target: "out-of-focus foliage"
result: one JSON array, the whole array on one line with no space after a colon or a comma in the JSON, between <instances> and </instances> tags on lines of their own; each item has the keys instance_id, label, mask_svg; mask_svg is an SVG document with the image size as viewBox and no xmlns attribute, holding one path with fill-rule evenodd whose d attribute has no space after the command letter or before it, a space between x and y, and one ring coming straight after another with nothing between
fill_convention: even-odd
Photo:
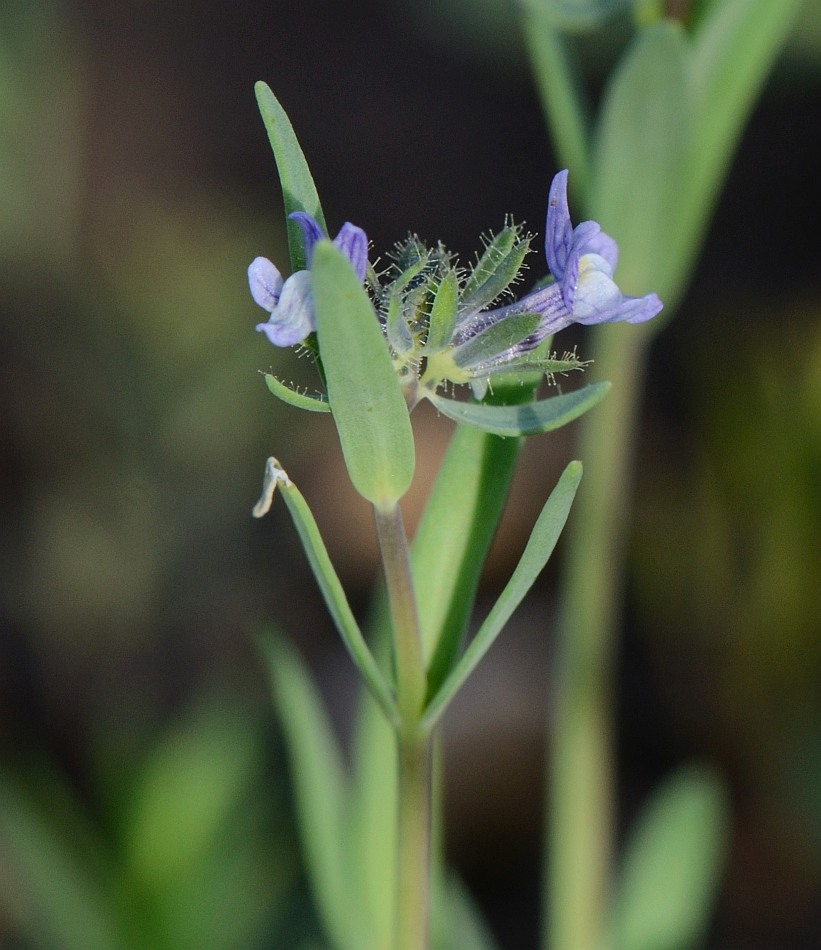
<instances>
[{"instance_id":1,"label":"out-of-focus foliage","mask_svg":"<svg viewBox=\"0 0 821 950\"><path fill-rule=\"evenodd\" d=\"M689 766L681 769L655 789L630 835L615 888L612 945L617 950L675 950L704 945L728 851L730 809L723 778L703 767Z\"/></svg>"},{"instance_id":2,"label":"out-of-focus foliage","mask_svg":"<svg viewBox=\"0 0 821 950\"><path fill-rule=\"evenodd\" d=\"M40 761L0 774L0 847L2 874L0 913L29 947L104 950L234 948L269 945L284 922L284 899L293 891L298 864L282 810L263 773L263 733L257 723L233 704L211 699L184 715L153 742L134 750L126 761L121 750L107 748L99 763L101 786L94 790L97 816L48 761Z\"/></svg>"},{"instance_id":3,"label":"out-of-focus foliage","mask_svg":"<svg viewBox=\"0 0 821 950\"><path fill-rule=\"evenodd\" d=\"M735 863L752 847L769 864L736 864L730 875L750 875L749 891L766 890L767 909L758 907L759 920L786 913L805 918L812 914L813 898L794 882L821 878L821 810L817 732L821 714L821 584L821 387L821 337L817 302L772 304L766 329L726 338L718 326L693 345L681 381L691 409L678 443L653 425L656 441L646 446L640 477L634 581L644 626L654 634L647 640L657 666L661 692L676 711L677 728L687 741L709 732L708 745L755 789L741 811ZM725 302L720 314L725 326L744 326L762 302ZM771 891L765 883L775 875L783 883Z\"/></svg>"},{"instance_id":4,"label":"out-of-focus foliage","mask_svg":"<svg viewBox=\"0 0 821 950\"><path fill-rule=\"evenodd\" d=\"M576 34L579 42L578 51L587 68L603 76L630 29L631 22L646 23L664 14L666 9L685 18L697 18L708 4L703 0L531 0L441 0L435 6L419 0L410 3L394 1L400 15L413 18L435 39L471 56L480 56L505 69L528 69L528 63L516 25L522 3L528 10L547 15L555 26ZM821 68L821 4L816 0L805 0L786 47L786 59L792 64L816 76Z\"/></svg>"},{"instance_id":5,"label":"out-of-focus foliage","mask_svg":"<svg viewBox=\"0 0 821 950\"><path fill-rule=\"evenodd\" d=\"M821 493L821 332L801 314L784 313L768 330L734 340L731 353L714 338L700 358L697 343L691 355L695 372L686 382L694 408L691 435L678 446L667 443L643 478L636 583L654 628L678 637L691 662L708 667L723 685L719 701L728 727L738 739L737 755L781 757L780 737L821 717L821 639L818 632L821 613ZM702 359L721 369L721 382L704 380ZM727 304L723 316L739 326L742 313ZM775 327L795 327L786 339Z\"/></svg>"},{"instance_id":6,"label":"out-of-focus foliage","mask_svg":"<svg viewBox=\"0 0 821 950\"><path fill-rule=\"evenodd\" d=\"M268 233L259 214L216 191L189 188L165 197L145 186L108 187L89 159L90 124L89 46L56 4L13 0L0 8L0 452L3 477L0 599L0 944L40 948L242 948L290 943L283 929L299 910L298 860L264 722L248 701L248 627L267 596L245 537L271 422L278 416L253 368L266 366L245 302L243 264L263 245L273 254L284 252L284 233ZM195 691L205 698L181 716L171 699Z\"/></svg>"}]
</instances>

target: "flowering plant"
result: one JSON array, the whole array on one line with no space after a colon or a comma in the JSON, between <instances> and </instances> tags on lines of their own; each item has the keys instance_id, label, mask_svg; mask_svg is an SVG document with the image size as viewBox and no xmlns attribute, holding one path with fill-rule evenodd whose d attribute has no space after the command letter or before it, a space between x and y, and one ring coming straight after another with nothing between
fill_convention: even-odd
<instances>
[{"instance_id":1,"label":"flowering plant","mask_svg":"<svg viewBox=\"0 0 821 950\"><path fill-rule=\"evenodd\" d=\"M372 504L386 587L365 633L356 621L305 498L276 459L269 458L256 516L266 513L279 486L332 617L366 688L351 768L344 766L322 707L298 657L279 634L265 638L275 698L288 740L314 897L329 939L339 948L491 947L475 911L430 842L435 816L431 747L440 718L544 569L568 517L582 474L581 462L569 462L546 502L509 582L469 642L465 642L482 565L502 509L522 439L574 421L602 401L610 386L604 380L538 398L540 384L589 365L572 352L551 351L553 335L575 323L594 328L595 368L618 384L609 398L583 421L582 454L593 465L589 486L579 497L565 575L551 751L545 945L553 950L690 945L705 927L725 842L726 800L719 778L705 769L684 770L660 790L639 825L610 900L612 816L609 680L617 603L620 543L629 482L629 446L642 360L664 298L667 315L681 294L736 134L794 10L756 0L706 1L686 26L655 4L633 3L637 30L606 90L596 128L589 127L562 31L594 28L613 4L558 4L528 0L521 6L527 41L559 150L594 218L573 226L568 205L568 170L558 172L550 185L545 233L546 276L515 300L532 237L509 220L467 268L448 249L408 237L381 262L370 258L366 232L347 221L331 242L318 195L290 122L268 87L258 83L257 96L282 181L293 271L287 280L267 258L255 258L248 273L252 297L270 316L256 328L278 347L302 347L314 356L319 382L317 393L301 392L266 373L268 389L291 406L332 415L352 484ZM405 537L400 504L414 476L415 454L410 414L423 398L458 424L411 547ZM670 832L698 846L670 861ZM621 248L620 281L641 295L625 295L614 277ZM610 331L614 323L647 325Z\"/></svg>"}]
</instances>

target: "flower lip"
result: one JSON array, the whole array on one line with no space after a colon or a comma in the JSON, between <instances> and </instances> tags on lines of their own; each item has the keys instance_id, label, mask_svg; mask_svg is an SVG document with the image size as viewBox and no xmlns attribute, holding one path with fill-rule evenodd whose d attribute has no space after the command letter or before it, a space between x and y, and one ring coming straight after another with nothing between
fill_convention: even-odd
<instances>
[{"instance_id":1,"label":"flower lip","mask_svg":"<svg viewBox=\"0 0 821 950\"><path fill-rule=\"evenodd\" d=\"M250 292L255 302L263 309L272 312L276 307L281 295L284 281L279 271L271 261L264 257L259 256L252 261L248 268L248 276Z\"/></svg>"},{"instance_id":2,"label":"flower lip","mask_svg":"<svg viewBox=\"0 0 821 950\"><path fill-rule=\"evenodd\" d=\"M249 288L254 301L269 313L269 321L256 325L257 331L264 333L272 344L281 347L293 346L305 340L316 328L310 279L311 259L316 242L324 238L324 233L315 218L306 212L298 211L288 216L300 226L303 234L305 257L308 269L297 271L284 280L275 265L268 258L256 257L248 267ZM365 231L346 221L333 242L351 263L360 281L365 279L368 260L368 242Z\"/></svg>"},{"instance_id":3,"label":"flower lip","mask_svg":"<svg viewBox=\"0 0 821 950\"><path fill-rule=\"evenodd\" d=\"M280 347L294 346L306 338L315 328L315 323L309 271L298 271L286 280L277 304L270 313L269 321L256 325L257 331L265 334L271 343Z\"/></svg>"}]
</instances>

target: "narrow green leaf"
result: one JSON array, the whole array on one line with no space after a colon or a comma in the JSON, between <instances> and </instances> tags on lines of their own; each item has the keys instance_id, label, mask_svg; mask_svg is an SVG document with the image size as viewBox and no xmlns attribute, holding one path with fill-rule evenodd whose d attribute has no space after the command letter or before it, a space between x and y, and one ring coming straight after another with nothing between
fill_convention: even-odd
<instances>
[{"instance_id":1,"label":"narrow green leaf","mask_svg":"<svg viewBox=\"0 0 821 950\"><path fill-rule=\"evenodd\" d=\"M520 560L504 590L461 658L428 704L423 720L423 728L433 728L454 696L476 666L485 655L548 561L566 521L582 475L582 464L576 461L568 465L543 508Z\"/></svg>"},{"instance_id":2,"label":"narrow green leaf","mask_svg":"<svg viewBox=\"0 0 821 950\"><path fill-rule=\"evenodd\" d=\"M604 19L612 16L628 5L632 0L523 0L525 6L531 9L557 28L575 32L587 32L599 26Z\"/></svg>"},{"instance_id":3,"label":"narrow green leaf","mask_svg":"<svg viewBox=\"0 0 821 950\"><path fill-rule=\"evenodd\" d=\"M610 384L606 382L592 384L570 393L556 396L541 401L509 406L454 401L432 393L426 395L442 414L461 424L471 426L502 437L530 435L551 431L571 422L597 404L609 390Z\"/></svg>"},{"instance_id":4,"label":"narrow green leaf","mask_svg":"<svg viewBox=\"0 0 821 950\"><path fill-rule=\"evenodd\" d=\"M398 714L393 696L367 645L350 607L343 588L334 568L312 513L300 491L272 458L266 471L266 492L269 504L274 489L269 485L271 469L275 472L273 476L274 486L279 483L285 501L293 520L308 559L329 611L348 651L368 687L390 722L398 723Z\"/></svg>"},{"instance_id":5,"label":"narrow green leaf","mask_svg":"<svg viewBox=\"0 0 821 950\"><path fill-rule=\"evenodd\" d=\"M461 425L454 434L414 538L411 555L423 646L428 662L429 692L435 691L454 663L468 624L483 564L502 512L522 441L516 438L504 439Z\"/></svg>"},{"instance_id":6,"label":"narrow green leaf","mask_svg":"<svg viewBox=\"0 0 821 950\"><path fill-rule=\"evenodd\" d=\"M509 316L493 324L489 327L453 349L452 356L454 363L459 367L465 369L473 368L486 363L532 334L540 324L542 317L539 313L523 313Z\"/></svg>"},{"instance_id":7,"label":"narrow green leaf","mask_svg":"<svg viewBox=\"0 0 821 950\"><path fill-rule=\"evenodd\" d=\"M633 42L609 82L601 108L596 140L591 214L618 243L620 255L616 278L626 294L639 294L657 291L666 305L670 303L669 295L679 280L680 261L670 254L670 246L676 243L684 209L692 196L680 185L692 156L692 112L688 77L689 41L681 25L668 20L644 30Z\"/></svg>"},{"instance_id":8,"label":"narrow green leaf","mask_svg":"<svg viewBox=\"0 0 821 950\"><path fill-rule=\"evenodd\" d=\"M463 286L460 298L460 312L474 312L489 306L505 291L516 278L530 249L530 241L522 237L521 227L508 225L488 243L482 255Z\"/></svg>"},{"instance_id":9,"label":"narrow green leaf","mask_svg":"<svg viewBox=\"0 0 821 950\"><path fill-rule=\"evenodd\" d=\"M559 166L572 169L570 188L581 198L584 208L589 206L592 174L590 149L591 125L589 106L585 98L579 72L569 53L566 42L549 19L535 10L524 7L522 17L524 36L528 46L535 80L556 152L559 158Z\"/></svg>"},{"instance_id":10,"label":"narrow green leaf","mask_svg":"<svg viewBox=\"0 0 821 950\"><path fill-rule=\"evenodd\" d=\"M458 289L457 276L455 270L449 270L439 285L431 311L429 329L425 347L427 352L434 352L442 349L448 345L452 337L457 315Z\"/></svg>"},{"instance_id":11,"label":"narrow green leaf","mask_svg":"<svg viewBox=\"0 0 821 950\"><path fill-rule=\"evenodd\" d=\"M448 874L440 887L435 889L432 894L431 923L431 950L495 950L496 944L475 902L460 879L452 874Z\"/></svg>"},{"instance_id":12,"label":"narrow green leaf","mask_svg":"<svg viewBox=\"0 0 821 950\"><path fill-rule=\"evenodd\" d=\"M326 396L319 394L312 396L305 393L300 393L283 383L271 374L265 373L264 378L269 391L285 403L300 409L317 412L330 412L330 406Z\"/></svg>"},{"instance_id":13,"label":"narrow green leaf","mask_svg":"<svg viewBox=\"0 0 821 950\"><path fill-rule=\"evenodd\" d=\"M693 123L693 141L685 186L688 197L676 244L666 252L680 256L681 284L690 271L742 131L765 81L801 6L800 0L721 0L708 3L694 30L690 71Z\"/></svg>"},{"instance_id":14,"label":"narrow green leaf","mask_svg":"<svg viewBox=\"0 0 821 950\"><path fill-rule=\"evenodd\" d=\"M279 634L268 631L258 639L268 665L274 699L283 728L294 787L300 836L314 895L324 926L336 945L345 950L355 950L368 944L363 942L358 902L349 871L345 829L348 789L340 751L325 709L310 676L298 654Z\"/></svg>"},{"instance_id":15,"label":"narrow green leaf","mask_svg":"<svg viewBox=\"0 0 821 950\"><path fill-rule=\"evenodd\" d=\"M286 216L291 263L294 271L306 269L302 229L287 217L294 211L304 211L312 215L327 234L326 224L316 188L307 163L288 116L266 83L260 81L255 84L255 92L259 108L276 161L283 194L284 207Z\"/></svg>"},{"instance_id":16,"label":"narrow green leaf","mask_svg":"<svg viewBox=\"0 0 821 950\"><path fill-rule=\"evenodd\" d=\"M727 854L729 826L729 806L723 781L710 769L692 766L680 770L655 791L631 833L617 885L613 924L613 947L617 950L678 950L703 945Z\"/></svg>"},{"instance_id":17,"label":"narrow green leaf","mask_svg":"<svg viewBox=\"0 0 821 950\"><path fill-rule=\"evenodd\" d=\"M18 928L27 945L75 950L119 950L127 944L116 917L114 888L117 884L113 865L76 802L54 775L38 775L38 792L49 800L45 807L26 792L22 785L0 773L0 849L3 855L4 881L0 894L0 909Z\"/></svg>"},{"instance_id":18,"label":"narrow green leaf","mask_svg":"<svg viewBox=\"0 0 821 950\"><path fill-rule=\"evenodd\" d=\"M393 367L386 343L371 303L346 257L328 241L321 241L315 246L312 263L312 279L319 346L327 381L329 399L351 481L360 494L380 509L388 510L404 495L412 480L415 462L413 435L407 407Z\"/></svg>"}]
</instances>

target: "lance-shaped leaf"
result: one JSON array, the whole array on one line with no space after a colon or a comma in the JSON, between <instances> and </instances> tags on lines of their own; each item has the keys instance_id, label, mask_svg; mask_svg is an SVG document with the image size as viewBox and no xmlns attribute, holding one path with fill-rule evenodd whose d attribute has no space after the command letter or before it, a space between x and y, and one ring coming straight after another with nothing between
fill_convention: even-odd
<instances>
[{"instance_id":1,"label":"lance-shaped leaf","mask_svg":"<svg viewBox=\"0 0 821 950\"><path fill-rule=\"evenodd\" d=\"M472 426L486 432L502 436L532 435L554 430L574 420L597 404L609 390L610 384L606 382L599 382L569 393L534 402L508 406L491 405L484 403L461 402L445 398L434 393L425 394L442 414L461 424Z\"/></svg>"},{"instance_id":2,"label":"lance-shaped leaf","mask_svg":"<svg viewBox=\"0 0 821 950\"><path fill-rule=\"evenodd\" d=\"M454 363L461 369L475 368L489 362L525 339L535 332L542 320L541 314L528 312L509 316L492 324L486 329L454 348L451 354Z\"/></svg>"},{"instance_id":3,"label":"lance-shaped leaf","mask_svg":"<svg viewBox=\"0 0 821 950\"><path fill-rule=\"evenodd\" d=\"M308 672L295 650L277 633L267 632L259 641L267 661L274 699L283 728L294 786L300 837L315 900L326 930L341 950L355 950L364 945L357 896L349 870L345 833L348 786L340 751L325 709Z\"/></svg>"},{"instance_id":4,"label":"lance-shaped leaf","mask_svg":"<svg viewBox=\"0 0 821 950\"><path fill-rule=\"evenodd\" d=\"M352 612L343 588L334 568L312 513L304 497L273 457L267 461L262 496L253 511L255 517L261 517L269 510L276 486L279 486L326 604L345 646L367 685L390 722L398 723L398 713L393 696L364 638Z\"/></svg>"},{"instance_id":5,"label":"lance-shaped leaf","mask_svg":"<svg viewBox=\"0 0 821 950\"><path fill-rule=\"evenodd\" d=\"M327 230L317 191L307 163L288 116L268 86L263 82L256 82L255 89L258 105L275 158L283 194L290 254L293 271L303 270L306 266L303 232L299 225L287 217L294 211L304 211L311 215L326 234Z\"/></svg>"},{"instance_id":6,"label":"lance-shaped leaf","mask_svg":"<svg viewBox=\"0 0 821 950\"><path fill-rule=\"evenodd\" d=\"M680 185L672 188L670 182L683 183L689 159L700 161L700 156L692 156L692 117L687 65L690 51L688 38L680 24L665 20L643 31L633 42L608 83L598 122L594 160L594 179L590 208L601 227L617 241L619 249L618 279L620 287L628 294L643 293L651 286L668 305L680 275L675 272L681 262L670 253L670 247L678 245L683 211L692 198Z\"/></svg>"},{"instance_id":7,"label":"lance-shaped leaf","mask_svg":"<svg viewBox=\"0 0 821 950\"><path fill-rule=\"evenodd\" d=\"M676 950L703 945L727 854L729 823L729 808L726 789L718 776L708 768L692 766L679 770L657 790L641 814L629 838L623 866L617 883L613 922L612 945L616 950Z\"/></svg>"},{"instance_id":8,"label":"lance-shaped leaf","mask_svg":"<svg viewBox=\"0 0 821 950\"><path fill-rule=\"evenodd\" d=\"M452 338L457 316L458 290L457 276L455 270L449 270L438 286L431 311L428 334L425 347L427 352L433 352L445 348L450 342Z\"/></svg>"},{"instance_id":9,"label":"lance-shaped leaf","mask_svg":"<svg viewBox=\"0 0 821 950\"><path fill-rule=\"evenodd\" d=\"M327 240L315 245L312 262L312 280L319 347L326 376L329 399L351 481L360 494L382 511L391 509L407 490L413 477L415 461L413 435L406 403L394 371L388 349L372 305L346 257Z\"/></svg>"},{"instance_id":10,"label":"lance-shaped leaf","mask_svg":"<svg viewBox=\"0 0 821 950\"><path fill-rule=\"evenodd\" d=\"M499 520L521 446L520 439L501 439L464 425L456 430L427 503L413 542L411 557L419 607L421 633L428 664L429 691L433 692L452 668L466 631L484 561Z\"/></svg>"},{"instance_id":11,"label":"lance-shaped leaf","mask_svg":"<svg viewBox=\"0 0 821 950\"><path fill-rule=\"evenodd\" d=\"M482 255L465 282L460 297L460 312L470 314L486 308L510 286L520 272L524 260L530 249L529 240L521 238L521 230L518 226L508 225L488 243Z\"/></svg>"},{"instance_id":12,"label":"lance-shaped leaf","mask_svg":"<svg viewBox=\"0 0 821 950\"><path fill-rule=\"evenodd\" d=\"M548 19L532 8L533 4L524 4L522 12L522 24L525 40L528 44L534 77L551 132L551 139L559 160L559 167L573 168L573 183L575 192L582 200L584 206L588 206L591 177L590 140L590 107L585 94L579 67L571 55L566 40Z\"/></svg>"},{"instance_id":13,"label":"lance-shaped leaf","mask_svg":"<svg viewBox=\"0 0 821 950\"><path fill-rule=\"evenodd\" d=\"M507 585L464 653L435 695L431 698L423 718L423 727L430 729L434 727L450 702L473 670L489 649L548 561L566 521L582 475L582 464L576 460L568 465L543 508L520 560Z\"/></svg>"},{"instance_id":14,"label":"lance-shaped leaf","mask_svg":"<svg viewBox=\"0 0 821 950\"><path fill-rule=\"evenodd\" d=\"M695 27L689 69L692 100L693 141L687 171L690 180L681 184L687 196L681 224L676 235L678 247L666 248L666 254L680 255L682 275L689 273L730 164L733 152L762 87L801 7L800 0L710 0Z\"/></svg>"}]
</instances>

